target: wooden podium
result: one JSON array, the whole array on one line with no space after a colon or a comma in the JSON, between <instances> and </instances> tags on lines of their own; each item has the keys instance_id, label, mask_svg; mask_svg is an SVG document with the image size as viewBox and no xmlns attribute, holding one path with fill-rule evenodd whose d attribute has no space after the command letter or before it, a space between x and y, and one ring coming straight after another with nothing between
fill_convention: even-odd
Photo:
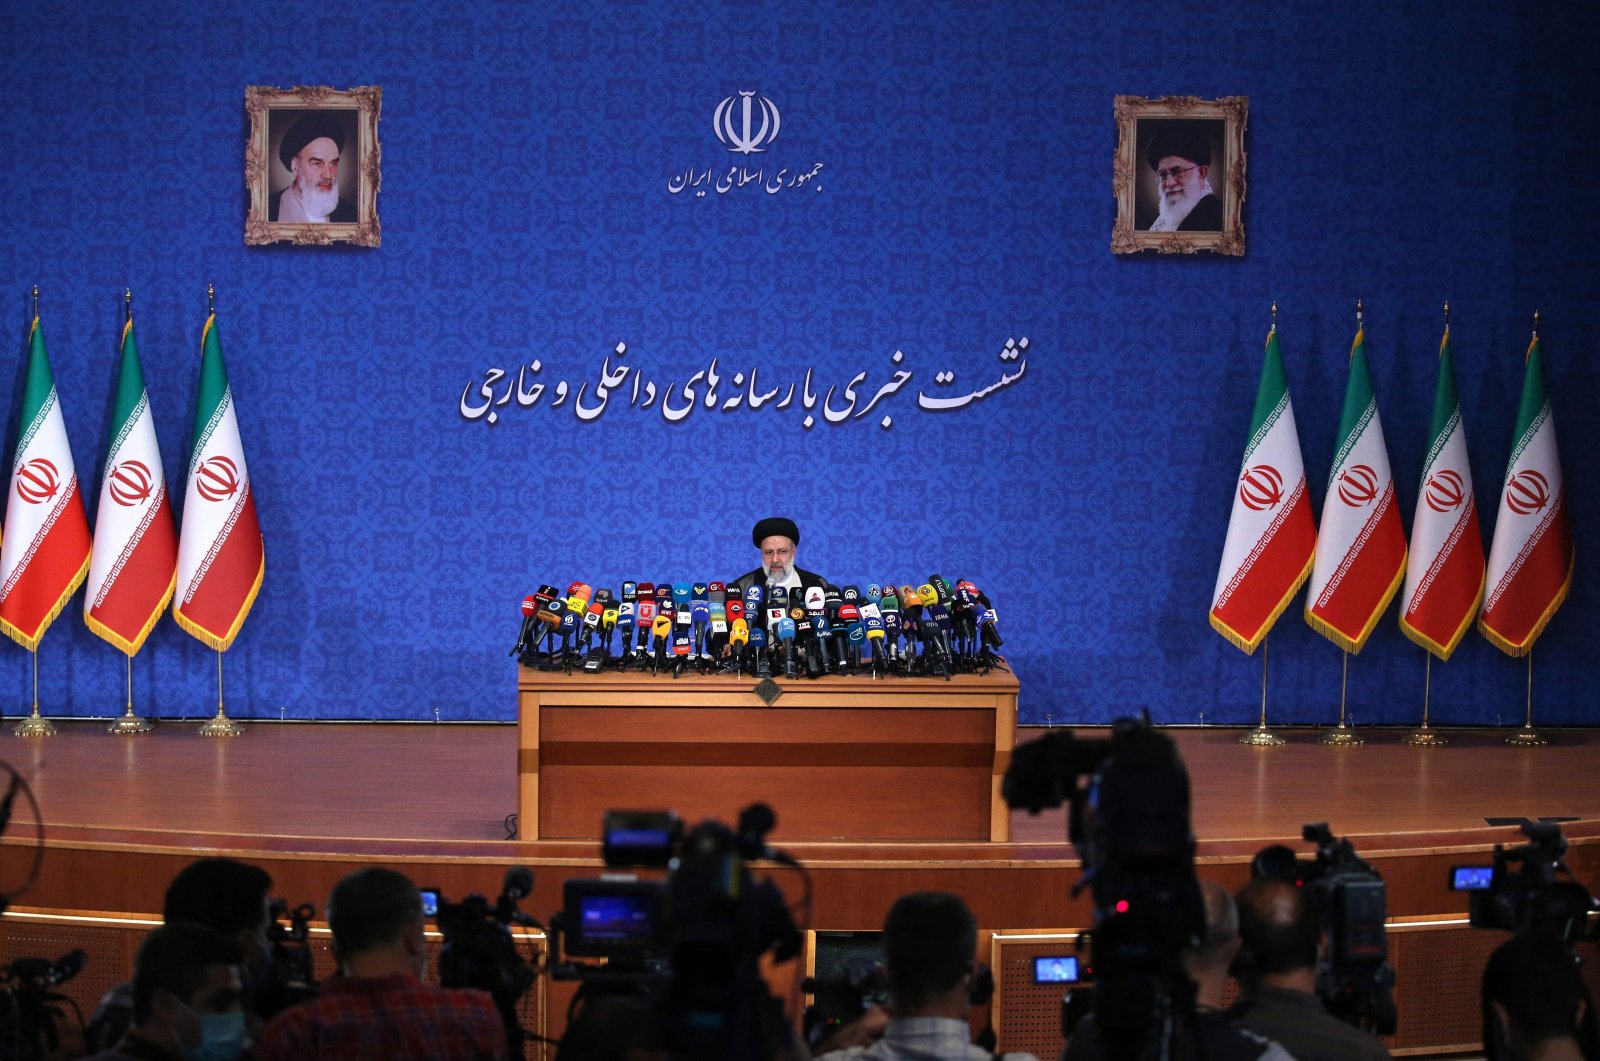
<instances>
[{"instance_id":1,"label":"wooden podium","mask_svg":"<svg viewBox=\"0 0 1600 1061\"><path fill-rule=\"evenodd\" d=\"M652 676L647 673L566 674L519 668L519 835L521 839L598 839L604 810L673 809L691 825L707 817L731 823L750 802L765 801L776 811L778 840L1007 841L1011 822L999 788L1014 744L1018 682L1009 671L941 678L840 677L778 681L783 693L769 705L754 693L755 679L716 675Z\"/></svg>"}]
</instances>

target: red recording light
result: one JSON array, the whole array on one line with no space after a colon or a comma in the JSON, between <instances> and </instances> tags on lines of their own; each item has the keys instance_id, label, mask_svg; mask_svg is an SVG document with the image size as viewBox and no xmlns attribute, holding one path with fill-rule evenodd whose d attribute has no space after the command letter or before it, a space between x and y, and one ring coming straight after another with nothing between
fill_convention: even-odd
<instances>
[{"instance_id":1,"label":"red recording light","mask_svg":"<svg viewBox=\"0 0 1600 1061\"><path fill-rule=\"evenodd\" d=\"M1115 909L1117 913L1126 913L1129 909L1129 904L1127 900L1119 900L1115 905Z\"/></svg>"}]
</instances>

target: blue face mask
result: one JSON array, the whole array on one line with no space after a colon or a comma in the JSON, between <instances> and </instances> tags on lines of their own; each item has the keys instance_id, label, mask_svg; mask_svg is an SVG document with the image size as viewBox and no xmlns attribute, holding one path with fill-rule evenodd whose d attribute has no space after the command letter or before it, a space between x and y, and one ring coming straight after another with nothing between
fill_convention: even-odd
<instances>
[{"instance_id":1,"label":"blue face mask","mask_svg":"<svg viewBox=\"0 0 1600 1061\"><path fill-rule=\"evenodd\" d=\"M201 1015L202 1043L199 1047L185 1049L184 1054L186 1061L234 1061L244 1050L246 1039L245 1015L242 1009L226 1013L209 1013Z\"/></svg>"}]
</instances>

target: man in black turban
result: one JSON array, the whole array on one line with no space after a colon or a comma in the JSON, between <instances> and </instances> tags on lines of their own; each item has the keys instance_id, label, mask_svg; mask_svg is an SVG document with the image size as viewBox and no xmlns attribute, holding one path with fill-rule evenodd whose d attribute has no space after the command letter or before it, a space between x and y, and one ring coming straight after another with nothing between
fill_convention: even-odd
<instances>
[{"instance_id":1,"label":"man in black turban","mask_svg":"<svg viewBox=\"0 0 1600 1061\"><path fill-rule=\"evenodd\" d=\"M730 595L736 590L741 593L750 586L768 584L787 587L792 597L798 588L801 593L814 586L826 589L829 583L823 576L795 567L795 556L800 537L799 529L792 520L782 517L768 517L757 522L752 530L752 541L761 553L761 566L741 576L727 587Z\"/></svg>"},{"instance_id":2,"label":"man in black turban","mask_svg":"<svg viewBox=\"0 0 1600 1061\"><path fill-rule=\"evenodd\" d=\"M1202 131L1192 125L1174 125L1161 128L1151 139L1145 154L1147 163L1157 176L1159 213L1149 231L1221 231L1223 227L1223 208L1208 179L1212 160L1210 143Z\"/></svg>"},{"instance_id":3,"label":"man in black turban","mask_svg":"<svg viewBox=\"0 0 1600 1061\"><path fill-rule=\"evenodd\" d=\"M340 201L338 185L338 170L345 139L343 127L330 113L309 111L289 128L280 142L278 157L292 177L290 185L270 203L269 220L280 222L319 223L353 223L357 219L354 203Z\"/></svg>"}]
</instances>

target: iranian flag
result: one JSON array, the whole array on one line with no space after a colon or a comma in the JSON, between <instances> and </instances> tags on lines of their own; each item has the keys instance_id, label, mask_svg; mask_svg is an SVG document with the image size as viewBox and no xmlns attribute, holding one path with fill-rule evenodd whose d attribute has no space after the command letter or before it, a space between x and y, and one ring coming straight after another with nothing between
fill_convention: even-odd
<instances>
[{"instance_id":1,"label":"iranian flag","mask_svg":"<svg viewBox=\"0 0 1600 1061\"><path fill-rule=\"evenodd\" d=\"M130 317L124 325L111 435L102 472L94 534L96 543L85 595L85 621L91 631L130 656L137 654L173 595L177 557L177 538L173 513Z\"/></svg>"},{"instance_id":2,"label":"iranian flag","mask_svg":"<svg viewBox=\"0 0 1600 1061\"><path fill-rule=\"evenodd\" d=\"M30 327L28 364L14 442L15 453L5 513L3 542L0 546L0 630L31 651L36 651L44 632L85 577L90 563L91 537L53 376L45 350L37 315Z\"/></svg>"},{"instance_id":3,"label":"iranian flag","mask_svg":"<svg viewBox=\"0 0 1600 1061\"><path fill-rule=\"evenodd\" d=\"M1486 638L1507 654L1525 656L1569 591L1573 571L1574 547L1549 397L1545 387L1539 343L1535 336L1527 352L1525 374L1515 433L1504 481L1488 563L1485 597L1477 625Z\"/></svg>"},{"instance_id":4,"label":"iranian flag","mask_svg":"<svg viewBox=\"0 0 1600 1061\"><path fill-rule=\"evenodd\" d=\"M1364 348L1364 333L1359 328L1351 350L1349 376L1340 425L1340 437L1326 493L1305 611L1308 624L1348 652L1359 653L1405 575L1407 548L1383 433Z\"/></svg>"},{"instance_id":5,"label":"iranian flag","mask_svg":"<svg viewBox=\"0 0 1600 1061\"><path fill-rule=\"evenodd\" d=\"M1275 327L1269 332L1250 430L1238 478L1210 613L1211 626L1245 653L1254 652L1310 572L1316 535L1297 430Z\"/></svg>"},{"instance_id":6,"label":"iranian flag","mask_svg":"<svg viewBox=\"0 0 1600 1061\"><path fill-rule=\"evenodd\" d=\"M202 341L202 360L178 554L176 591L173 603L174 618L182 628L215 650L226 651L237 635L261 586L264 570L264 551L255 504L213 313L205 324Z\"/></svg>"},{"instance_id":7,"label":"iranian flag","mask_svg":"<svg viewBox=\"0 0 1600 1061\"><path fill-rule=\"evenodd\" d=\"M1399 622L1405 635L1441 660L1448 660L1469 626L1480 602L1484 583L1484 559L1466 441L1453 370L1448 326L1440 344L1438 376L1429 440L1413 524Z\"/></svg>"}]
</instances>

